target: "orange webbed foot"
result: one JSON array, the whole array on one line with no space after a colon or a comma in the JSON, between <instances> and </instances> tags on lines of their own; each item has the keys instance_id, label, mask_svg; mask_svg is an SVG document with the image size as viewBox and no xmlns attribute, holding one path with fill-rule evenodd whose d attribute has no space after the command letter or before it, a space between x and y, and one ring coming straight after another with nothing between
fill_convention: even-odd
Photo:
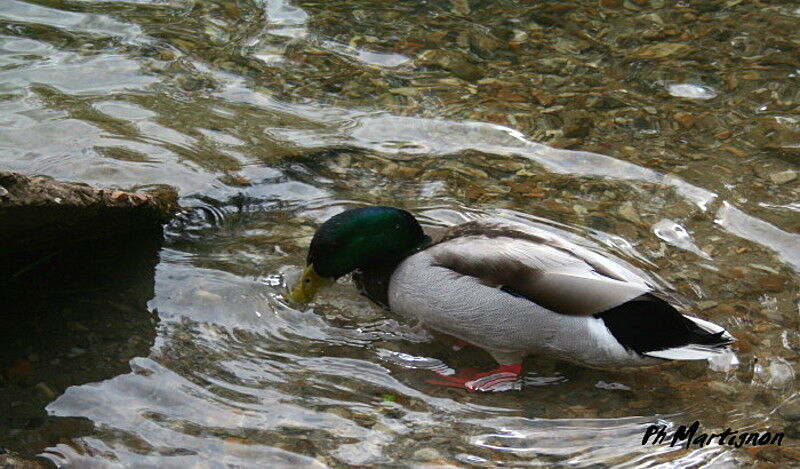
<instances>
[{"instance_id":1,"label":"orange webbed foot","mask_svg":"<svg viewBox=\"0 0 800 469\"><path fill-rule=\"evenodd\" d=\"M489 392L498 392L510 390L517 390L521 388L519 380L522 368L522 364L512 364L508 365L500 365L495 369L487 372L477 373L471 373L464 370L453 376L440 375L441 380L426 380L428 383L443 386L456 387L472 392L476 391Z\"/></svg>"}]
</instances>

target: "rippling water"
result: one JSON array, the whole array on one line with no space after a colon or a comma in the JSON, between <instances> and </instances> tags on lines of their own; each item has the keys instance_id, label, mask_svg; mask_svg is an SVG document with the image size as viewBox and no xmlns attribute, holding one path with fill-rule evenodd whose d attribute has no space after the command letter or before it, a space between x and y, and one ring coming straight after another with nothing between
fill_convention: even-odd
<instances>
[{"instance_id":1,"label":"rippling water","mask_svg":"<svg viewBox=\"0 0 800 469\"><path fill-rule=\"evenodd\" d=\"M574 2L462 2L117 1L5 0L0 7L0 150L3 168L123 189L167 185L178 188L185 211L167 227L158 262L108 296L55 299L61 317L48 320L58 341L3 350L0 358L30 360L35 371L25 382L0 382L9 418L0 419L0 443L22 454L37 454L63 467L345 467L358 466L515 467L564 465L594 467L726 467L753 460L755 453L717 445L691 450L640 444L645 428L656 423L674 428L698 419L708 431L726 428L781 431L788 425L775 410L794 395L799 342L797 297L800 250L797 165L800 143L796 4L777 1L762 9L745 2ZM723 325L737 336L738 369L678 364L632 372L592 370L536 357L527 358L522 391L488 395L438 388L424 382L435 369L490 367L492 359L476 349L457 353L421 329L375 309L345 281L321 295L312 308L301 312L284 305L280 296L304 263L305 250L317 224L347 207L381 203L410 209L427 225L448 225L485 216L546 227L625 259L664 286L698 302L698 315Z\"/></svg>"}]
</instances>

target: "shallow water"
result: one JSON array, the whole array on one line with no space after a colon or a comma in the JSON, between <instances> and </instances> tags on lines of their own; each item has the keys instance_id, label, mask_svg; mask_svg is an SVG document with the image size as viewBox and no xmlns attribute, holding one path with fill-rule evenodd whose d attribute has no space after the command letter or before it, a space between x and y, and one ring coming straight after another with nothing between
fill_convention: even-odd
<instances>
[{"instance_id":1,"label":"shallow water","mask_svg":"<svg viewBox=\"0 0 800 469\"><path fill-rule=\"evenodd\" d=\"M93 254L89 272L113 272L120 282L91 291L65 287L51 297L17 296L14 312L43 311L45 319L2 329L9 339L0 348L0 445L68 467L346 467L355 466L516 467L566 465L589 467L722 467L753 463L797 465L799 428L778 408L794 398L800 335L798 331L800 100L800 12L794 2L697 1L451 2L121 1L6 0L0 8L0 149L4 169L120 188L168 185L178 189L185 212L168 226L157 259L121 260L120 254ZM485 396L426 384L434 368L490 368L489 356L471 348L457 353L418 327L377 310L343 280L303 312L284 305L280 296L302 266L308 242L318 224L347 207L387 203L411 210L426 224L446 225L486 216L558 230L628 261L663 286L697 302L697 315L725 326L737 337L738 368L715 370L696 364L676 364L633 372L592 370L535 356L526 360L523 390ZM715 445L687 450L639 444L647 426L657 423L674 427L696 420L709 432L727 429L788 433L779 451L759 452Z\"/></svg>"}]
</instances>

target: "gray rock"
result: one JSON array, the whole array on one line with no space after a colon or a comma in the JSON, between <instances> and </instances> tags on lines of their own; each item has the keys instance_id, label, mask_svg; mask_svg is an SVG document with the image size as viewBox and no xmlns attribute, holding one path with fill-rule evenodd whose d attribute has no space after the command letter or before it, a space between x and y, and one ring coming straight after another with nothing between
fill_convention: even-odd
<instances>
[{"instance_id":1,"label":"gray rock","mask_svg":"<svg viewBox=\"0 0 800 469\"><path fill-rule=\"evenodd\" d=\"M784 184L792 181L797 179L797 173L792 170L787 170L779 172L773 173L769 175L769 179L776 184Z\"/></svg>"},{"instance_id":2,"label":"gray rock","mask_svg":"<svg viewBox=\"0 0 800 469\"><path fill-rule=\"evenodd\" d=\"M424 461L430 461L442 458L441 453L437 450L433 448L427 447L415 451L412 456L413 460Z\"/></svg>"}]
</instances>

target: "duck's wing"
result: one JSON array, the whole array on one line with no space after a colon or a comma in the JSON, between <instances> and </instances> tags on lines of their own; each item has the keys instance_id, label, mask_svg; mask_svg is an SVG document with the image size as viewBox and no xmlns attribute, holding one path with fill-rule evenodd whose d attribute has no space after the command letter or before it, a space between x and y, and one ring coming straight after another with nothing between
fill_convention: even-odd
<instances>
[{"instance_id":1,"label":"duck's wing","mask_svg":"<svg viewBox=\"0 0 800 469\"><path fill-rule=\"evenodd\" d=\"M590 315L604 311L634 299L654 289L647 281L619 263L549 232L520 226L493 225L477 222L470 222L453 228L440 241L427 249L438 264L460 274L474 277L483 284L502 288L510 293L520 295L555 312L571 315Z\"/></svg>"}]
</instances>

